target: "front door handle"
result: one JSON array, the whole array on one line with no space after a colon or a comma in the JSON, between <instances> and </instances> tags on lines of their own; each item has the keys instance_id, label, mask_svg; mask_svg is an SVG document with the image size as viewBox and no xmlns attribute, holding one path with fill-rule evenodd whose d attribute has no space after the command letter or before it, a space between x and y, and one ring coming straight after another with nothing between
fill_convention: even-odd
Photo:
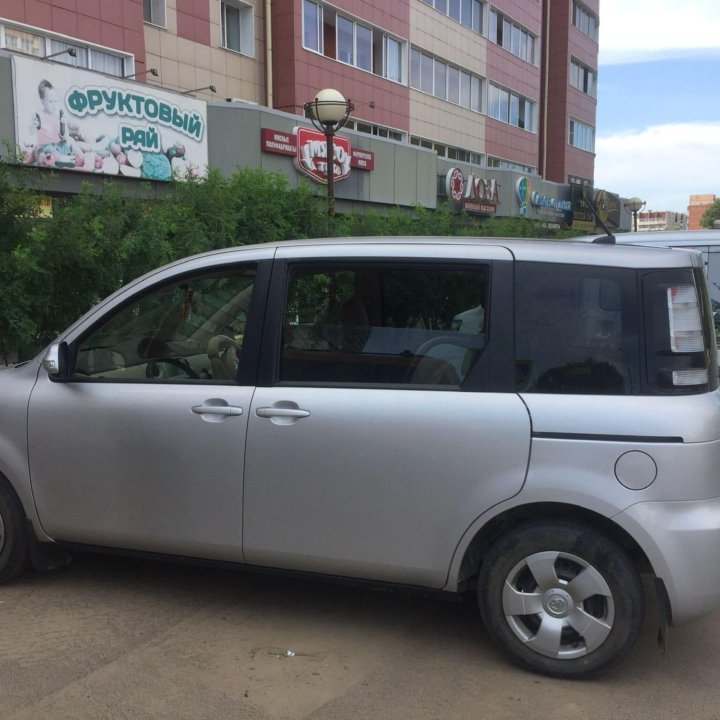
<instances>
[{"instance_id":1,"label":"front door handle","mask_svg":"<svg viewBox=\"0 0 720 720\"><path fill-rule=\"evenodd\" d=\"M304 410L299 408L279 407L261 407L256 409L256 415L265 418L290 418L295 419L304 418L310 416L310 411Z\"/></svg>"},{"instance_id":2,"label":"front door handle","mask_svg":"<svg viewBox=\"0 0 720 720\"><path fill-rule=\"evenodd\" d=\"M240 407L225 405L196 405L191 408L191 411L196 414L203 415L228 416L237 416L242 415L243 409Z\"/></svg>"}]
</instances>

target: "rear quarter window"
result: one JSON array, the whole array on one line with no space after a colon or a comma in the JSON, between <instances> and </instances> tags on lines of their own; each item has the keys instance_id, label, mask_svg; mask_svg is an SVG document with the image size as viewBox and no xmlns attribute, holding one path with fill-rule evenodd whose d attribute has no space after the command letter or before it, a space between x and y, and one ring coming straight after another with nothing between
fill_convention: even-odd
<instances>
[{"instance_id":1,"label":"rear quarter window","mask_svg":"<svg viewBox=\"0 0 720 720\"><path fill-rule=\"evenodd\" d=\"M638 309L635 271L630 269L520 262L516 264L515 345L516 387L519 392L573 394L624 395L638 391L640 380Z\"/></svg>"}]
</instances>

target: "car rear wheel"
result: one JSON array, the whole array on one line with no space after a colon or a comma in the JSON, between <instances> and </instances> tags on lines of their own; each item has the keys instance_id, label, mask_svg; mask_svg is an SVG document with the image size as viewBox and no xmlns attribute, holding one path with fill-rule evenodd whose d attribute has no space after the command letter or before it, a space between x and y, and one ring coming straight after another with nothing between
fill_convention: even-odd
<instances>
[{"instance_id":1,"label":"car rear wheel","mask_svg":"<svg viewBox=\"0 0 720 720\"><path fill-rule=\"evenodd\" d=\"M28 566L28 547L26 534L24 526L24 515L19 502L14 494L0 477L0 582L4 582L23 571Z\"/></svg>"},{"instance_id":2,"label":"car rear wheel","mask_svg":"<svg viewBox=\"0 0 720 720\"><path fill-rule=\"evenodd\" d=\"M481 614L489 633L514 662L527 669L553 676L569 678L592 675L616 662L630 650L637 638L644 615L644 594L639 576L629 557L618 544L589 526L565 521L542 521L518 527L500 538L491 548L483 560L478 581L478 598Z\"/></svg>"}]
</instances>

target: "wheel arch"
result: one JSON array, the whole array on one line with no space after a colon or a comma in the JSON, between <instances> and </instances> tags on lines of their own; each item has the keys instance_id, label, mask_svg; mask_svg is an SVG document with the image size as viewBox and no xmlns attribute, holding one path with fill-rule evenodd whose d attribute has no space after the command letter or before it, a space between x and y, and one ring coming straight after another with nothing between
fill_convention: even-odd
<instances>
[{"instance_id":1,"label":"wheel arch","mask_svg":"<svg viewBox=\"0 0 720 720\"><path fill-rule=\"evenodd\" d=\"M580 506L556 502L544 502L515 506L497 514L480 527L470 541L464 551L455 576L451 574L449 584L461 588L464 584L472 583L480 568L485 551L501 536L515 527L534 520L567 520L585 524L613 539L626 551L639 572L649 572L655 574L651 562L642 548L628 532L611 519L596 512Z\"/></svg>"}]
</instances>

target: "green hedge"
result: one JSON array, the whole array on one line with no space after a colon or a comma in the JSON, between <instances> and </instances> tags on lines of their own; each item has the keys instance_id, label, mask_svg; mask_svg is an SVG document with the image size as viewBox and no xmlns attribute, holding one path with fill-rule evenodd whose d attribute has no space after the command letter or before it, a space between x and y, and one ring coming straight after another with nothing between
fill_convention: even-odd
<instances>
[{"instance_id":1,"label":"green hedge","mask_svg":"<svg viewBox=\"0 0 720 720\"><path fill-rule=\"evenodd\" d=\"M151 200L125 193L109 180L101 194L89 190L54 201L52 218L38 217L38 194L32 189L14 186L9 177L10 166L0 161L0 361L12 355L30 357L95 303L130 280L158 266L189 254L225 247L295 238L362 235L476 235L538 237L546 231L537 223L518 218L496 219L482 223L442 206L433 212L420 207L410 211L398 208L382 213L373 210L327 217L325 200L307 183L293 189L282 174L244 168L227 178L212 170L204 179L173 183L160 198Z\"/></svg>"}]
</instances>

